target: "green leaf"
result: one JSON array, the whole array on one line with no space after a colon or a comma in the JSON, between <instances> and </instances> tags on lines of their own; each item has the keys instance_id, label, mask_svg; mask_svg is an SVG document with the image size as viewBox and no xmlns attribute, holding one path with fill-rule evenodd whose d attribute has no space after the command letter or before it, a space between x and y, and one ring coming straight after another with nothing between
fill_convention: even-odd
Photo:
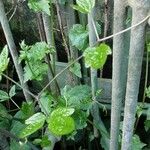
<instances>
[{"instance_id":1,"label":"green leaf","mask_svg":"<svg viewBox=\"0 0 150 150\"><path fill-rule=\"evenodd\" d=\"M44 114L40 113L37 113L35 114L25 121L25 122L27 125L21 132L19 136L21 138L23 138L30 135L40 129L44 124L46 118Z\"/></svg>"},{"instance_id":2,"label":"green leaf","mask_svg":"<svg viewBox=\"0 0 150 150\"><path fill-rule=\"evenodd\" d=\"M111 54L111 50L109 46L103 43L101 44L97 47L89 47L85 50L84 55L83 53L85 59L86 67L90 67L96 69L100 69L98 68L102 69L106 61L108 53L109 54Z\"/></svg>"},{"instance_id":3,"label":"green leaf","mask_svg":"<svg viewBox=\"0 0 150 150\"><path fill-rule=\"evenodd\" d=\"M104 150L109 150L109 146L110 140L107 135L103 134L102 133L101 142L100 140L101 145Z\"/></svg>"},{"instance_id":4,"label":"green leaf","mask_svg":"<svg viewBox=\"0 0 150 150\"><path fill-rule=\"evenodd\" d=\"M91 90L89 86L85 85L78 85L80 86L76 86L70 89L66 89L68 90L62 93L64 95L62 95L65 99L66 101L67 99L67 106L72 107L78 109L86 110L90 108L88 107L90 107L92 102L91 99Z\"/></svg>"},{"instance_id":5,"label":"green leaf","mask_svg":"<svg viewBox=\"0 0 150 150\"><path fill-rule=\"evenodd\" d=\"M50 1L48 0L37 0L39 1L35 0L28 0L28 4L29 8L35 11L36 12L42 11L49 15L50 15L50 6L49 5Z\"/></svg>"},{"instance_id":6,"label":"green leaf","mask_svg":"<svg viewBox=\"0 0 150 150\"><path fill-rule=\"evenodd\" d=\"M4 120L5 117L7 120L12 118L11 115L8 114L7 109L4 107L5 106L0 103L0 121Z\"/></svg>"},{"instance_id":7,"label":"green leaf","mask_svg":"<svg viewBox=\"0 0 150 150\"><path fill-rule=\"evenodd\" d=\"M7 94L5 91L0 90L0 102L2 102L8 100L9 100L10 96L9 98L8 92Z\"/></svg>"},{"instance_id":8,"label":"green leaf","mask_svg":"<svg viewBox=\"0 0 150 150\"><path fill-rule=\"evenodd\" d=\"M51 141L49 139L47 135L46 135L42 137L40 145L42 146L40 147L47 147L51 145Z\"/></svg>"},{"instance_id":9,"label":"green leaf","mask_svg":"<svg viewBox=\"0 0 150 150\"><path fill-rule=\"evenodd\" d=\"M75 63L71 66L69 70L78 77L81 78L82 77L81 72L81 65L77 62Z\"/></svg>"},{"instance_id":10,"label":"green leaf","mask_svg":"<svg viewBox=\"0 0 150 150\"><path fill-rule=\"evenodd\" d=\"M86 28L80 24L77 24L73 25L74 26L70 29L69 33L69 37L72 44L74 46L80 50L83 50L87 47L88 43L88 30L84 29Z\"/></svg>"},{"instance_id":11,"label":"green leaf","mask_svg":"<svg viewBox=\"0 0 150 150\"><path fill-rule=\"evenodd\" d=\"M35 110L34 109L34 104L32 102L28 102L27 104L27 102L23 102L22 104L21 111L25 116L24 119L26 119L33 115Z\"/></svg>"},{"instance_id":12,"label":"green leaf","mask_svg":"<svg viewBox=\"0 0 150 150\"><path fill-rule=\"evenodd\" d=\"M76 0L77 5L73 5L72 7L76 10L80 11L82 13L89 13L95 5L95 0Z\"/></svg>"},{"instance_id":13,"label":"green leaf","mask_svg":"<svg viewBox=\"0 0 150 150\"><path fill-rule=\"evenodd\" d=\"M50 114L52 110L52 107L56 104L54 102L54 98L47 92L43 92L40 98L39 104L39 108L40 107L42 112L47 115L48 114Z\"/></svg>"},{"instance_id":14,"label":"green leaf","mask_svg":"<svg viewBox=\"0 0 150 150\"><path fill-rule=\"evenodd\" d=\"M39 112L40 113L37 113L32 116L25 121L25 124L29 124L27 125L41 122L44 122L46 118L44 114Z\"/></svg>"},{"instance_id":15,"label":"green leaf","mask_svg":"<svg viewBox=\"0 0 150 150\"><path fill-rule=\"evenodd\" d=\"M147 46L147 50L150 54L150 43L148 43Z\"/></svg>"},{"instance_id":16,"label":"green leaf","mask_svg":"<svg viewBox=\"0 0 150 150\"><path fill-rule=\"evenodd\" d=\"M34 63L32 63L31 65L31 62L29 67L28 63L24 68L24 82L27 82L29 80L34 80L41 81L42 80L44 75L47 73L47 69L48 67L46 63L38 62Z\"/></svg>"},{"instance_id":17,"label":"green leaf","mask_svg":"<svg viewBox=\"0 0 150 150\"><path fill-rule=\"evenodd\" d=\"M10 150L31 150L31 148L27 143L23 143L17 142L13 140L11 140L10 143Z\"/></svg>"},{"instance_id":18,"label":"green leaf","mask_svg":"<svg viewBox=\"0 0 150 150\"><path fill-rule=\"evenodd\" d=\"M2 77L1 78L1 74L4 73L2 72L6 70L9 62L8 53L8 49L7 44L3 49L0 55L0 81Z\"/></svg>"},{"instance_id":19,"label":"green leaf","mask_svg":"<svg viewBox=\"0 0 150 150\"><path fill-rule=\"evenodd\" d=\"M140 139L138 135L134 135L132 138L132 144L131 149L134 150L139 150L144 149L142 148L146 146L146 144L142 143L140 140Z\"/></svg>"},{"instance_id":20,"label":"green leaf","mask_svg":"<svg viewBox=\"0 0 150 150\"><path fill-rule=\"evenodd\" d=\"M88 114L86 112L79 110L77 111L72 115L74 116L72 116L75 121L75 126L77 130L85 128L87 125L86 121L87 121Z\"/></svg>"},{"instance_id":21,"label":"green leaf","mask_svg":"<svg viewBox=\"0 0 150 150\"><path fill-rule=\"evenodd\" d=\"M147 86L145 93L146 93L146 97L150 98L150 85L148 88Z\"/></svg>"},{"instance_id":22,"label":"green leaf","mask_svg":"<svg viewBox=\"0 0 150 150\"><path fill-rule=\"evenodd\" d=\"M14 96L16 94L15 90L16 92L16 86L14 86L16 85L12 86L9 92L9 94L10 98Z\"/></svg>"},{"instance_id":23,"label":"green leaf","mask_svg":"<svg viewBox=\"0 0 150 150\"><path fill-rule=\"evenodd\" d=\"M47 121L48 123L48 129L54 134L59 136L68 134L72 132L73 132L74 128L75 130L75 126L74 119L71 117L69 116L73 114L74 110L73 108L66 108L60 107L53 111Z\"/></svg>"}]
</instances>

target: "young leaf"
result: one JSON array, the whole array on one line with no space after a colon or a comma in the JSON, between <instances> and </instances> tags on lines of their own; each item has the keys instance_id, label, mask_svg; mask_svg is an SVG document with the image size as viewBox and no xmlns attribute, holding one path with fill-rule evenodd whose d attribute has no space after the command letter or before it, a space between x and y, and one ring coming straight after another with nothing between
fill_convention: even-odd
<instances>
[{"instance_id":1,"label":"young leaf","mask_svg":"<svg viewBox=\"0 0 150 150\"><path fill-rule=\"evenodd\" d=\"M11 99L16 93L15 90L16 92L16 86L14 86L16 85L12 86L9 92L9 95Z\"/></svg>"},{"instance_id":2,"label":"young leaf","mask_svg":"<svg viewBox=\"0 0 150 150\"><path fill-rule=\"evenodd\" d=\"M66 108L60 107L53 111L47 121L48 123L48 127L51 132L56 135L65 135L70 133L73 132L74 128L75 130L75 126L74 119L69 115L72 115L74 111L74 109L72 108Z\"/></svg>"},{"instance_id":3,"label":"young leaf","mask_svg":"<svg viewBox=\"0 0 150 150\"><path fill-rule=\"evenodd\" d=\"M81 67L79 63L77 62L72 65L74 66L71 66L69 70L73 73L78 77L81 78L82 77L81 72Z\"/></svg>"},{"instance_id":4,"label":"young leaf","mask_svg":"<svg viewBox=\"0 0 150 150\"><path fill-rule=\"evenodd\" d=\"M25 122L27 125L21 132L19 136L21 138L23 138L29 135L30 135L35 132L43 126L46 118L44 114L40 113L37 113L35 114L25 121Z\"/></svg>"},{"instance_id":5,"label":"young leaf","mask_svg":"<svg viewBox=\"0 0 150 150\"><path fill-rule=\"evenodd\" d=\"M49 2L50 4L49 0L37 0L39 1L35 0L28 0L28 4L29 8L35 11L36 12L42 11L49 15L50 15L50 10L49 7L50 9Z\"/></svg>"},{"instance_id":6,"label":"young leaf","mask_svg":"<svg viewBox=\"0 0 150 150\"><path fill-rule=\"evenodd\" d=\"M101 44L97 47L89 47L85 50L84 55L83 53L85 59L86 67L91 67L95 69L100 69L98 68L102 69L106 61L108 53L109 54L111 54L111 50L109 46L103 43Z\"/></svg>"},{"instance_id":7,"label":"young leaf","mask_svg":"<svg viewBox=\"0 0 150 150\"><path fill-rule=\"evenodd\" d=\"M88 43L88 30L84 29L86 28L80 24L77 24L73 25L74 26L70 29L69 33L69 37L72 44L74 46L80 50L83 50L87 47Z\"/></svg>"},{"instance_id":8,"label":"young leaf","mask_svg":"<svg viewBox=\"0 0 150 150\"><path fill-rule=\"evenodd\" d=\"M95 5L95 0L76 0L77 5L73 5L72 7L76 10L80 11L82 13L89 13Z\"/></svg>"},{"instance_id":9,"label":"young leaf","mask_svg":"<svg viewBox=\"0 0 150 150\"><path fill-rule=\"evenodd\" d=\"M8 49L7 44L3 49L0 55L0 81L2 77L1 78L1 74L4 72L2 71L5 71L7 67L9 62L8 53Z\"/></svg>"},{"instance_id":10,"label":"young leaf","mask_svg":"<svg viewBox=\"0 0 150 150\"><path fill-rule=\"evenodd\" d=\"M9 100L10 97L9 96L5 91L0 90L0 102L4 101Z\"/></svg>"}]
</instances>

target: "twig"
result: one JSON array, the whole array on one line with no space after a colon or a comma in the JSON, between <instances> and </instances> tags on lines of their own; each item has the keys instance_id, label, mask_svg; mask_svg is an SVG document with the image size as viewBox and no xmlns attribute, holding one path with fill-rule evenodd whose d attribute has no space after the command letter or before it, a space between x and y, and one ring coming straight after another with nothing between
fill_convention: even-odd
<instances>
[{"instance_id":1,"label":"twig","mask_svg":"<svg viewBox=\"0 0 150 150\"><path fill-rule=\"evenodd\" d=\"M67 54L68 58L68 62L70 59L70 53L67 43L64 32L64 27L63 29L62 21L60 13L59 5L56 1L56 7L58 19L59 24L62 37L64 44L65 50Z\"/></svg>"},{"instance_id":2,"label":"twig","mask_svg":"<svg viewBox=\"0 0 150 150\"><path fill-rule=\"evenodd\" d=\"M61 71L48 83L41 91L40 93L39 91L38 97L42 96L41 95L48 86L58 77L66 70L76 62L82 58L83 56L82 54L81 56L74 60L72 63L68 64L68 66L67 66Z\"/></svg>"},{"instance_id":3,"label":"twig","mask_svg":"<svg viewBox=\"0 0 150 150\"><path fill-rule=\"evenodd\" d=\"M150 15L148 15L148 16L143 19L143 20L136 24L126 29L111 35L98 40L97 43L98 41L98 43L112 38L116 36L126 32L134 28L135 28L143 23L148 19L150 18Z\"/></svg>"},{"instance_id":4,"label":"twig","mask_svg":"<svg viewBox=\"0 0 150 150\"><path fill-rule=\"evenodd\" d=\"M9 21L12 19L16 12L18 7L18 5L16 5L12 14L9 19Z\"/></svg>"},{"instance_id":5,"label":"twig","mask_svg":"<svg viewBox=\"0 0 150 150\"><path fill-rule=\"evenodd\" d=\"M29 94L34 98L37 99L37 96L28 90L26 89L23 88L25 87L23 87L18 83L8 76L2 73L3 76L8 79L22 89L23 89Z\"/></svg>"},{"instance_id":6,"label":"twig","mask_svg":"<svg viewBox=\"0 0 150 150\"><path fill-rule=\"evenodd\" d=\"M146 21L148 18L149 20L150 15L149 15L146 17L140 22L126 29L121 31L109 36L103 38L98 40L97 43L98 45L98 43L112 38L116 36L126 32L140 25ZM68 64L68 66L67 66L54 77L41 91L40 93L39 91L38 97L40 97L42 93L54 80L58 77L66 70L72 65L83 57L83 55L81 55L81 56L74 60L72 63Z\"/></svg>"}]
</instances>

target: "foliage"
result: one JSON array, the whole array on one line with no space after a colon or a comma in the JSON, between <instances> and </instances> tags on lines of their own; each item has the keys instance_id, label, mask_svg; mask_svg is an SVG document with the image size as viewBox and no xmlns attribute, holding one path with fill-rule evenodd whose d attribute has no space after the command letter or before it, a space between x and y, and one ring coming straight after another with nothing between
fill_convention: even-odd
<instances>
[{"instance_id":1,"label":"foliage","mask_svg":"<svg viewBox=\"0 0 150 150\"><path fill-rule=\"evenodd\" d=\"M82 76L81 71L81 67L80 63L77 62L75 63L71 66L69 70L73 73L78 77L81 78Z\"/></svg>"},{"instance_id":2,"label":"foliage","mask_svg":"<svg viewBox=\"0 0 150 150\"><path fill-rule=\"evenodd\" d=\"M88 31L89 30L85 29L85 27L80 24L77 24L73 25L74 26L70 29L69 33L69 37L72 44L74 46L80 50L85 50L86 46L87 48L88 42Z\"/></svg>"},{"instance_id":3,"label":"foliage","mask_svg":"<svg viewBox=\"0 0 150 150\"><path fill-rule=\"evenodd\" d=\"M95 0L76 0L77 5L73 5L72 7L77 10L81 12L82 13L89 13L95 5Z\"/></svg>"},{"instance_id":4,"label":"foliage","mask_svg":"<svg viewBox=\"0 0 150 150\"><path fill-rule=\"evenodd\" d=\"M148 88L147 86L145 93L146 93L146 97L150 98L150 85Z\"/></svg>"},{"instance_id":5,"label":"foliage","mask_svg":"<svg viewBox=\"0 0 150 150\"><path fill-rule=\"evenodd\" d=\"M132 138L132 148L130 149L135 150L139 150L144 149L142 148L146 146L146 144L142 143L140 140L140 139L138 135L134 135Z\"/></svg>"},{"instance_id":6,"label":"foliage","mask_svg":"<svg viewBox=\"0 0 150 150\"><path fill-rule=\"evenodd\" d=\"M15 91L16 89L15 85L13 86L12 86L9 92L10 93L8 93L4 91L0 90L0 102L6 101L12 98L16 93Z\"/></svg>"},{"instance_id":7,"label":"foliage","mask_svg":"<svg viewBox=\"0 0 150 150\"><path fill-rule=\"evenodd\" d=\"M103 43L98 46L96 47L88 47L85 51L84 53L85 61L87 67L91 67L95 69L100 69L98 68L102 69L104 64L105 64L107 57L107 55L111 54L111 50L109 46Z\"/></svg>"},{"instance_id":8,"label":"foliage","mask_svg":"<svg viewBox=\"0 0 150 150\"><path fill-rule=\"evenodd\" d=\"M51 114L47 121L48 123L48 127L50 131L54 134L58 136L59 134L59 136L68 134L72 132L75 128L75 126L74 119L70 116L74 113L74 109L72 108L64 108L58 107L60 108L55 109Z\"/></svg>"},{"instance_id":9,"label":"foliage","mask_svg":"<svg viewBox=\"0 0 150 150\"><path fill-rule=\"evenodd\" d=\"M49 5L50 1L48 0L37 0L39 1L35 0L28 0L28 4L29 8L35 11L35 12L39 12L42 11L49 15L50 15L50 8L49 10L50 6Z\"/></svg>"},{"instance_id":10,"label":"foliage","mask_svg":"<svg viewBox=\"0 0 150 150\"><path fill-rule=\"evenodd\" d=\"M35 114L29 118L25 121L25 125L26 123L27 125L21 132L19 136L21 138L23 138L29 135L30 135L35 132L43 126L46 118L44 114L40 113L37 113Z\"/></svg>"},{"instance_id":11,"label":"foliage","mask_svg":"<svg viewBox=\"0 0 150 150\"><path fill-rule=\"evenodd\" d=\"M3 49L0 55L0 81L2 77L3 76L1 76L4 71L5 71L7 67L9 62L8 53L8 49L7 44Z\"/></svg>"},{"instance_id":12,"label":"foliage","mask_svg":"<svg viewBox=\"0 0 150 150\"><path fill-rule=\"evenodd\" d=\"M49 47L45 42L38 42L31 46L26 45L24 41L22 41L22 43L20 45L22 50L20 52L19 62L21 62L23 60L25 61L24 74L24 82L27 82L29 80L37 80L39 81L43 79L43 77L47 72L48 67L46 63L45 61L44 63L44 59L46 55L46 54L53 53L54 51L53 47Z\"/></svg>"}]
</instances>

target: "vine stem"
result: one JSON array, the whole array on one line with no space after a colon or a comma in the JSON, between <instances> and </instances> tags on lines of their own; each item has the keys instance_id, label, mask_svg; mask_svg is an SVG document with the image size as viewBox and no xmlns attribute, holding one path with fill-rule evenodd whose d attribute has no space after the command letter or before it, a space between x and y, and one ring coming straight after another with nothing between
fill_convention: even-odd
<instances>
[{"instance_id":1,"label":"vine stem","mask_svg":"<svg viewBox=\"0 0 150 150\"><path fill-rule=\"evenodd\" d=\"M95 45L101 42L112 38L116 36L126 32L134 28L135 28L140 25L146 21L150 18L150 15L148 15L148 16L143 19L143 20L136 24L124 30L123 30L111 35L98 40L96 44ZM72 65L83 57L83 55L81 55L81 56L74 60L72 63L68 64L68 66L67 66L61 71L57 74L56 75L45 87L40 91L42 92L39 92L38 97L40 97L40 96L45 89L58 77L66 70Z\"/></svg>"},{"instance_id":2,"label":"vine stem","mask_svg":"<svg viewBox=\"0 0 150 150\"><path fill-rule=\"evenodd\" d=\"M2 75L14 83L29 94L34 98L36 99L41 96L41 95L46 88L58 77L66 70L76 62L82 58L84 56L82 55L80 56L67 66L61 71L57 74L55 76L43 89L39 92L38 96L37 96L28 90L23 87L15 81L8 76L4 74L2 74ZM111 35L104 38L98 40L97 43L98 45L98 43L112 38L116 36L126 32L132 29L133 28L135 28L143 23L150 18L150 15L148 15L148 16L143 19L143 20L136 24L126 29Z\"/></svg>"}]
</instances>

